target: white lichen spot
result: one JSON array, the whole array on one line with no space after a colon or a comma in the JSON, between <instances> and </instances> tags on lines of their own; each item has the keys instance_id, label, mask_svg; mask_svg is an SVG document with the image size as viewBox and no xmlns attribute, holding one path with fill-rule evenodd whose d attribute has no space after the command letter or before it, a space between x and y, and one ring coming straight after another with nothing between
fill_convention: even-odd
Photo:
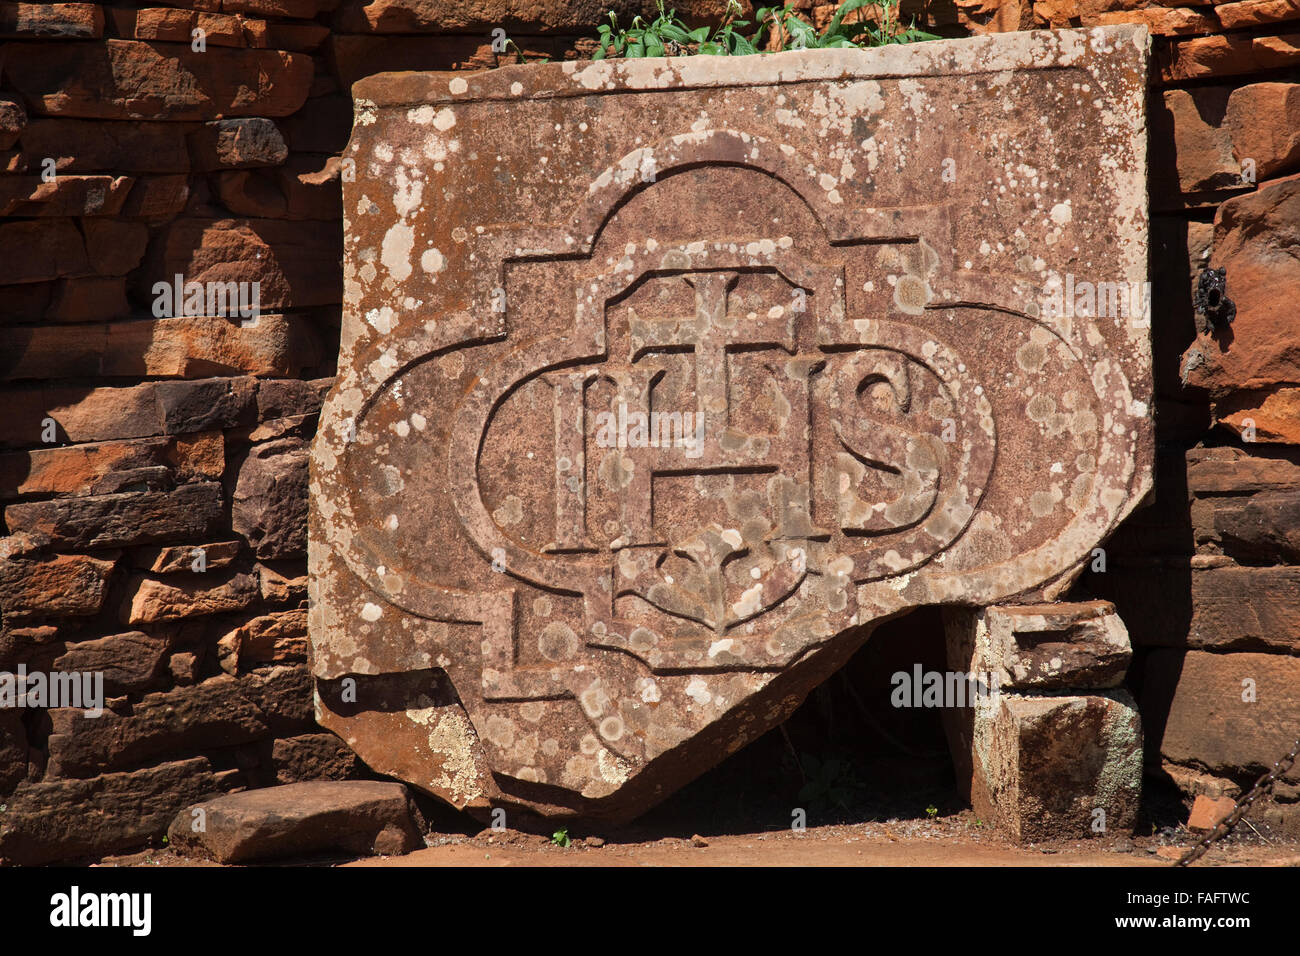
<instances>
[{"instance_id":1,"label":"white lichen spot","mask_svg":"<svg viewBox=\"0 0 1300 956\"><path fill-rule=\"evenodd\" d=\"M429 273L437 273L441 272L446 268L447 262L446 257L436 248L431 248L424 251L421 256L420 263L424 272Z\"/></svg>"},{"instance_id":2,"label":"white lichen spot","mask_svg":"<svg viewBox=\"0 0 1300 956\"><path fill-rule=\"evenodd\" d=\"M402 282L410 276L412 269L410 258L414 245L414 232L411 226L404 223L395 223L386 233L381 246L381 262L395 281Z\"/></svg>"}]
</instances>

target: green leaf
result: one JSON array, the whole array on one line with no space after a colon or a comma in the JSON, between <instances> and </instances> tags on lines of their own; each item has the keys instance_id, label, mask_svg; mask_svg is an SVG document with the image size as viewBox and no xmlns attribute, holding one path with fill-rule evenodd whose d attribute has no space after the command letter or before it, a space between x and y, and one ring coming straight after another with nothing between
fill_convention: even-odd
<instances>
[{"instance_id":1,"label":"green leaf","mask_svg":"<svg viewBox=\"0 0 1300 956\"><path fill-rule=\"evenodd\" d=\"M607 54L605 45L601 44L592 54L592 60L601 60L605 59Z\"/></svg>"},{"instance_id":2,"label":"green leaf","mask_svg":"<svg viewBox=\"0 0 1300 956\"><path fill-rule=\"evenodd\" d=\"M846 0L838 9L828 25L826 32L831 33L838 31L845 16L850 13L869 5L881 5L888 6L888 2L881 4L879 0Z\"/></svg>"},{"instance_id":3,"label":"green leaf","mask_svg":"<svg viewBox=\"0 0 1300 956\"><path fill-rule=\"evenodd\" d=\"M724 55L726 51L718 44L714 42L708 41L700 43L698 50L698 55Z\"/></svg>"},{"instance_id":4,"label":"green leaf","mask_svg":"<svg viewBox=\"0 0 1300 956\"><path fill-rule=\"evenodd\" d=\"M710 27L703 26L689 32L688 36L691 42L702 43L708 39L710 31Z\"/></svg>"},{"instance_id":5,"label":"green leaf","mask_svg":"<svg viewBox=\"0 0 1300 956\"><path fill-rule=\"evenodd\" d=\"M645 55L649 57L661 57L665 55L664 45L658 36L653 33L647 32L644 37L645 47Z\"/></svg>"},{"instance_id":6,"label":"green leaf","mask_svg":"<svg viewBox=\"0 0 1300 956\"><path fill-rule=\"evenodd\" d=\"M645 55L645 49L644 45L640 39L636 39L629 42L626 49L625 56L629 58L643 58Z\"/></svg>"},{"instance_id":7,"label":"green leaf","mask_svg":"<svg viewBox=\"0 0 1300 956\"><path fill-rule=\"evenodd\" d=\"M660 36L674 41L681 44L685 44L691 42L691 36L683 29L672 24L664 24L659 29Z\"/></svg>"}]
</instances>

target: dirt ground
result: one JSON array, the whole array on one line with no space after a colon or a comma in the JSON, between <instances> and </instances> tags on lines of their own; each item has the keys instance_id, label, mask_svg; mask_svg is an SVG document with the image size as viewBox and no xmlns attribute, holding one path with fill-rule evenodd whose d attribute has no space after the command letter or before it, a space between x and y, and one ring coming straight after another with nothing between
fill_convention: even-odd
<instances>
[{"instance_id":1,"label":"dirt ground","mask_svg":"<svg viewBox=\"0 0 1300 956\"><path fill-rule=\"evenodd\" d=\"M922 866L1169 867L1199 836L1184 830L1135 838L1120 837L1046 845L1016 846L978 823L969 812L941 818L817 826L798 834L790 830L638 839L633 833L620 838L576 837L564 848L545 836L509 830L462 834L430 834L425 848L405 856L362 859L332 857L285 862L289 865L375 867L634 866L801 867ZM1213 848L1196 866L1300 866L1300 843L1235 836ZM180 857L168 848L105 859L100 866L201 866L213 864Z\"/></svg>"},{"instance_id":2,"label":"dirt ground","mask_svg":"<svg viewBox=\"0 0 1300 956\"><path fill-rule=\"evenodd\" d=\"M508 831L482 833L470 839L447 839L406 856L353 861L350 866L833 866L1084 866L1167 867L1195 842L1194 834L1179 843L1163 844L1161 838L1077 842L1050 846L1015 847L995 833L983 832L965 815L941 820L811 827L800 834L789 830L684 838L668 837L642 842L574 840L567 848L555 845L545 837ZM1300 844L1236 844L1212 850L1197 866L1300 866Z\"/></svg>"}]
</instances>

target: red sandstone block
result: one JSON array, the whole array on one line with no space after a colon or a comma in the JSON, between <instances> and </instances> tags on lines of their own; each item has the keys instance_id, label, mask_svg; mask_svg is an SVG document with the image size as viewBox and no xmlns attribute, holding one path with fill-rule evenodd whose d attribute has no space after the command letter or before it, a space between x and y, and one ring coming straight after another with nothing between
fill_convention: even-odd
<instances>
[{"instance_id":1,"label":"red sandstone block","mask_svg":"<svg viewBox=\"0 0 1300 956\"><path fill-rule=\"evenodd\" d=\"M54 158L57 173L82 173L100 171L135 173L186 173L190 168L185 136L190 124L159 122L107 122L94 120L38 118L22 128L19 143L25 158L38 172L45 158ZM0 100L0 130L4 129L4 104Z\"/></svg>"},{"instance_id":2,"label":"red sandstone block","mask_svg":"<svg viewBox=\"0 0 1300 956\"><path fill-rule=\"evenodd\" d=\"M1143 713L1163 719L1148 728L1161 756L1176 764L1194 766L1222 778L1262 773L1296 740L1294 690L1300 680L1300 659L1280 653L1211 653L1162 648L1151 653L1146 662L1142 699ZM1292 781L1300 780L1300 766L1283 778Z\"/></svg>"},{"instance_id":3,"label":"red sandstone block","mask_svg":"<svg viewBox=\"0 0 1300 956\"><path fill-rule=\"evenodd\" d=\"M314 71L310 56L270 50L211 49L194 53L189 45L110 39L98 44L58 43L13 46L7 50L6 73L7 82L22 95L29 111L43 115L115 119L201 120L225 116L286 116L295 112L306 99Z\"/></svg>"},{"instance_id":4,"label":"red sandstone block","mask_svg":"<svg viewBox=\"0 0 1300 956\"><path fill-rule=\"evenodd\" d=\"M196 483L182 486L171 492L139 492L11 504L3 512L10 531L47 536L55 547L87 549L205 537L214 532L222 521L221 486L215 483Z\"/></svg>"},{"instance_id":5,"label":"red sandstone block","mask_svg":"<svg viewBox=\"0 0 1300 956\"><path fill-rule=\"evenodd\" d=\"M71 220L62 219L53 221L31 222L13 222L0 224L0 262L4 262L4 272L7 282L23 283L57 279L63 277L89 274L91 270L83 237Z\"/></svg>"},{"instance_id":6,"label":"red sandstone block","mask_svg":"<svg viewBox=\"0 0 1300 956\"><path fill-rule=\"evenodd\" d=\"M91 175L87 176L71 175L55 176L51 181L39 175L0 178L0 216L27 217L52 216L111 216L118 213L134 183L132 178L124 176Z\"/></svg>"},{"instance_id":7,"label":"red sandstone block","mask_svg":"<svg viewBox=\"0 0 1300 956\"><path fill-rule=\"evenodd\" d=\"M107 594L108 580L116 564L116 556L107 560L85 555L26 555L18 557L6 555L0 562L0 611L7 620L38 618L83 617L97 614L103 606ZM5 554L4 545L0 542L0 556Z\"/></svg>"},{"instance_id":8,"label":"red sandstone block","mask_svg":"<svg viewBox=\"0 0 1300 956\"><path fill-rule=\"evenodd\" d=\"M0 149L9 149L16 141L26 126L28 121L26 112L21 102L11 96L0 96Z\"/></svg>"},{"instance_id":9,"label":"red sandstone block","mask_svg":"<svg viewBox=\"0 0 1300 956\"><path fill-rule=\"evenodd\" d=\"M275 309L341 303L342 285L339 258L342 246L340 222L306 230L296 223L265 219L218 220L181 218L174 221L163 230L151 248L148 278L152 282L182 274L187 282L259 282L262 308Z\"/></svg>"},{"instance_id":10,"label":"red sandstone block","mask_svg":"<svg viewBox=\"0 0 1300 956\"><path fill-rule=\"evenodd\" d=\"M1238 75L1294 66L1300 59L1300 32L1275 36L1223 35L1175 41L1168 50L1159 54L1162 82L1170 83L1220 76Z\"/></svg>"},{"instance_id":11,"label":"red sandstone block","mask_svg":"<svg viewBox=\"0 0 1300 956\"><path fill-rule=\"evenodd\" d=\"M0 352L14 357L0 372L0 380L35 380L90 377L171 377L198 378L216 375L243 374L267 376L296 374L305 365L315 365L321 358L313 330L296 317L263 314L246 326L237 319L190 316L121 322L88 326L20 326L0 330Z\"/></svg>"},{"instance_id":12,"label":"red sandstone block","mask_svg":"<svg viewBox=\"0 0 1300 956\"><path fill-rule=\"evenodd\" d=\"M1196 796L1187 824L1188 830L1207 831L1212 830L1233 808L1236 802L1230 797L1223 797L1216 800L1203 794Z\"/></svg>"},{"instance_id":13,"label":"red sandstone block","mask_svg":"<svg viewBox=\"0 0 1300 956\"><path fill-rule=\"evenodd\" d=\"M193 45L196 30L202 31L202 39L207 46L235 47L266 46L265 42L252 42L266 37L266 22L261 20L251 20L241 16L165 7L151 7L137 10L116 8L109 10L110 18L114 20L119 37L141 40L175 42Z\"/></svg>"},{"instance_id":14,"label":"red sandstone block","mask_svg":"<svg viewBox=\"0 0 1300 956\"><path fill-rule=\"evenodd\" d=\"M156 682L171 642L167 636L148 635L137 630L96 639L63 644L61 654L52 661L51 668L63 672L101 672L104 676L105 692L112 694L143 691Z\"/></svg>"},{"instance_id":15,"label":"red sandstone block","mask_svg":"<svg viewBox=\"0 0 1300 956\"><path fill-rule=\"evenodd\" d=\"M86 254L92 269L99 275L112 276L124 275L137 267L143 258L150 234L145 224L109 219L89 219L82 222L81 227L85 237Z\"/></svg>"},{"instance_id":16,"label":"red sandstone block","mask_svg":"<svg viewBox=\"0 0 1300 956\"><path fill-rule=\"evenodd\" d=\"M87 277L62 280L54 284L48 307L40 317L43 321L68 323L105 321L126 316L131 311L126 296L126 281L124 277Z\"/></svg>"},{"instance_id":17,"label":"red sandstone block","mask_svg":"<svg viewBox=\"0 0 1300 956\"><path fill-rule=\"evenodd\" d=\"M175 175L143 177L136 181L121 210L121 216L153 220L168 219L181 213L184 209L190 194L188 177L182 174Z\"/></svg>"},{"instance_id":18,"label":"red sandstone block","mask_svg":"<svg viewBox=\"0 0 1300 956\"><path fill-rule=\"evenodd\" d=\"M0 37L84 39L97 38L103 36L104 16L100 3L26 3L0 2Z\"/></svg>"},{"instance_id":19,"label":"red sandstone block","mask_svg":"<svg viewBox=\"0 0 1300 956\"><path fill-rule=\"evenodd\" d=\"M335 9L341 0L222 0L222 9L228 13L245 13L259 16L307 19L313 19L320 13Z\"/></svg>"},{"instance_id":20,"label":"red sandstone block","mask_svg":"<svg viewBox=\"0 0 1300 956\"><path fill-rule=\"evenodd\" d=\"M133 579L128 586L128 597L122 605L120 616L123 623L133 625L234 612L248 608L258 600L259 592L256 575L206 572L171 577L161 580L141 576Z\"/></svg>"},{"instance_id":21,"label":"red sandstone block","mask_svg":"<svg viewBox=\"0 0 1300 956\"><path fill-rule=\"evenodd\" d=\"M87 495L110 474L126 470L168 464L169 441L165 437L132 441L98 442L59 448L38 449L0 454L0 500L40 494Z\"/></svg>"},{"instance_id":22,"label":"red sandstone block","mask_svg":"<svg viewBox=\"0 0 1300 956\"><path fill-rule=\"evenodd\" d=\"M180 809L213 793L243 785L243 773L237 770L214 774L207 758L193 758L126 772L107 774L88 780L46 780L40 783L23 783L7 801L6 826L0 834L0 856L11 862L31 865L138 847L162 832Z\"/></svg>"}]
</instances>

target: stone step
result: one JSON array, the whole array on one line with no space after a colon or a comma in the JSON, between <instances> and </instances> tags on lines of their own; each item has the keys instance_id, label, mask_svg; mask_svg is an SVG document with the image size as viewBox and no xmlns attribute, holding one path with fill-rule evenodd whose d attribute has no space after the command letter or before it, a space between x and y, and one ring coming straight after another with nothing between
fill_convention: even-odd
<instances>
[{"instance_id":1,"label":"stone step","mask_svg":"<svg viewBox=\"0 0 1300 956\"><path fill-rule=\"evenodd\" d=\"M417 812L404 785L370 780L298 783L231 794L189 807L178 814L168 830L169 845L184 855L206 857L221 863L238 863L282 859L335 850L358 855L401 855L423 846Z\"/></svg>"}]
</instances>

